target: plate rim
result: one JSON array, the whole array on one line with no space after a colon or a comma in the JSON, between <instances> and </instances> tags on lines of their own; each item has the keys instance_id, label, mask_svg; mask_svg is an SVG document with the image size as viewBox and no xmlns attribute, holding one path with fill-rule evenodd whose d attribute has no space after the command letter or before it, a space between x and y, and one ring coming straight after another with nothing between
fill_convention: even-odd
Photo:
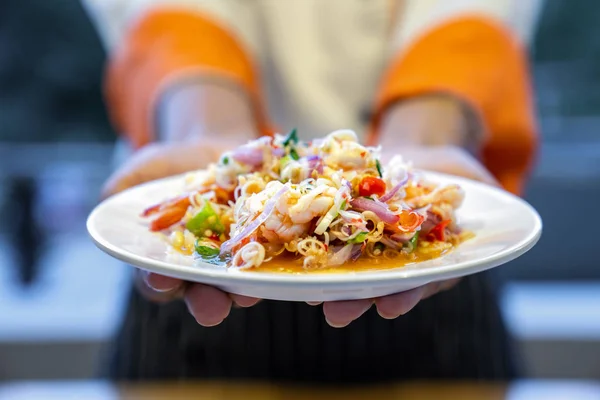
<instances>
[{"instance_id":1,"label":"plate rim","mask_svg":"<svg viewBox=\"0 0 600 400\"><path fill-rule=\"evenodd\" d=\"M363 285L367 284L379 286L397 281L425 280L434 281L470 275L502 265L519 257L534 247L542 235L543 225L540 215L529 202L501 188L459 176L424 170L416 170L427 178L449 180L461 185L461 182L476 186L482 190L518 203L526 209L533 218L534 225L528 235L516 244L483 259L468 260L447 265L406 270L402 267L362 272L346 272L322 274L301 274L246 272L221 268L202 268L202 263L197 266L185 266L144 257L113 245L99 234L94 225L98 215L118 197L125 197L129 193L150 186L157 186L165 182L173 182L184 177L185 173L150 181L127 189L105 199L94 207L86 221L87 232L96 246L109 255L134 267L187 280L191 276L198 278L198 282L213 284L217 283L222 284L228 281L232 284L295 285L309 286L320 285Z\"/></svg>"}]
</instances>

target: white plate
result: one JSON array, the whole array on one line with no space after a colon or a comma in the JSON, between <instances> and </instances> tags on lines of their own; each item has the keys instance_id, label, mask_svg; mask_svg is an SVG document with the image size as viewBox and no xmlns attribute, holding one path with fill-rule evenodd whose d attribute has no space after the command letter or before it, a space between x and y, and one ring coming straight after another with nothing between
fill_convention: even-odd
<instances>
[{"instance_id":1,"label":"white plate","mask_svg":"<svg viewBox=\"0 0 600 400\"><path fill-rule=\"evenodd\" d=\"M525 201L502 190L469 180L452 176L427 172L424 177L440 184L459 183L466 192L466 199L457 214L461 226L474 232L476 236L443 257L402 267L388 270L323 274L288 274L247 272L215 266L195 261L190 257L174 257L167 254L167 245L161 237L148 231L147 222L139 217L140 212L148 206L179 192L183 186L183 178L179 176L163 179L132 188L106 200L96 207L90 215L87 222L88 231L98 247L112 256L136 267L165 275L216 286L228 292L266 299L296 301L327 301L371 298L404 291L432 282L473 274L501 265L518 257L533 247L541 236L542 224L538 213Z\"/></svg>"}]
</instances>

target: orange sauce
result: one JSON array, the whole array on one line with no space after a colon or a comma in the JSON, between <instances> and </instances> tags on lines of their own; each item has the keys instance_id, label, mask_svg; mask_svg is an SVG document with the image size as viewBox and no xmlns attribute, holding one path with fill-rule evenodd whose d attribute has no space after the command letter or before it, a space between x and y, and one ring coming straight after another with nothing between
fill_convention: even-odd
<instances>
[{"instance_id":1,"label":"orange sauce","mask_svg":"<svg viewBox=\"0 0 600 400\"><path fill-rule=\"evenodd\" d=\"M356 261L347 263L342 265L308 270L303 268L303 259L286 255L280 256L262 264L257 268L249 269L248 272L263 273L287 273L300 274L333 273L365 271L385 270L402 267L408 265L437 258L449 252L452 248L442 251L425 251L421 248L417 248L412 254L402 254L392 259L381 257L374 258L363 256Z\"/></svg>"},{"instance_id":2,"label":"orange sauce","mask_svg":"<svg viewBox=\"0 0 600 400\"><path fill-rule=\"evenodd\" d=\"M357 260L338 266L327 266L317 269L305 269L303 266L303 258L288 253L275 257L256 268L252 268L244 271L255 273L280 273L303 274L336 273L386 270L403 267L409 265L438 258L450 252L461 243L474 237L474 234L470 232L464 232L446 246L436 246L435 243L424 242L420 242L414 252L409 254L401 253L393 258L388 258L383 256L371 257L364 255ZM230 259L224 259L217 257L211 259L204 259L204 261L215 265L225 266L229 265Z\"/></svg>"}]
</instances>

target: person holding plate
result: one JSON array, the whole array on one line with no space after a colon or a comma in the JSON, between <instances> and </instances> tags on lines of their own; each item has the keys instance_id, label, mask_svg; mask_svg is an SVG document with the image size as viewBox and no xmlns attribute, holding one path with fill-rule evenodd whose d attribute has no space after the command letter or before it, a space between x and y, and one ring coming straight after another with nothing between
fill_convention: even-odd
<instances>
[{"instance_id":1,"label":"person holding plate","mask_svg":"<svg viewBox=\"0 0 600 400\"><path fill-rule=\"evenodd\" d=\"M143 182L199 168L217 160L221 153L255 137L295 127L305 141L343 127L362 133L364 142L382 145L384 159L400 152L420 168L460 175L498 185L518 195L522 190L536 149L537 139L525 47L531 35L541 2L430 0L161 0L85 0L109 51L106 85L107 104L116 128L123 134L126 158L106 184L106 196ZM499 312L493 288L485 273L427 286L377 299L311 304L267 301L225 293L213 287L140 272L115 346L109 376L115 379L247 378L313 382L370 382L394 379L511 379L517 374L510 342Z\"/></svg>"}]
</instances>

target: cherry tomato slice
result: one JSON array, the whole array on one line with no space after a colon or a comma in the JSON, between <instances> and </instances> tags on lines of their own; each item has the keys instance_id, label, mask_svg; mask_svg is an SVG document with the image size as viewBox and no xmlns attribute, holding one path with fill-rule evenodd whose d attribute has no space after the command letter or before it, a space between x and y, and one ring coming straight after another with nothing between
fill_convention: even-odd
<instances>
[{"instance_id":1,"label":"cherry tomato slice","mask_svg":"<svg viewBox=\"0 0 600 400\"><path fill-rule=\"evenodd\" d=\"M375 195L382 196L386 191L386 186L385 182L381 179L376 177L368 176L361 180L359 187L359 196L370 196Z\"/></svg>"}]
</instances>

